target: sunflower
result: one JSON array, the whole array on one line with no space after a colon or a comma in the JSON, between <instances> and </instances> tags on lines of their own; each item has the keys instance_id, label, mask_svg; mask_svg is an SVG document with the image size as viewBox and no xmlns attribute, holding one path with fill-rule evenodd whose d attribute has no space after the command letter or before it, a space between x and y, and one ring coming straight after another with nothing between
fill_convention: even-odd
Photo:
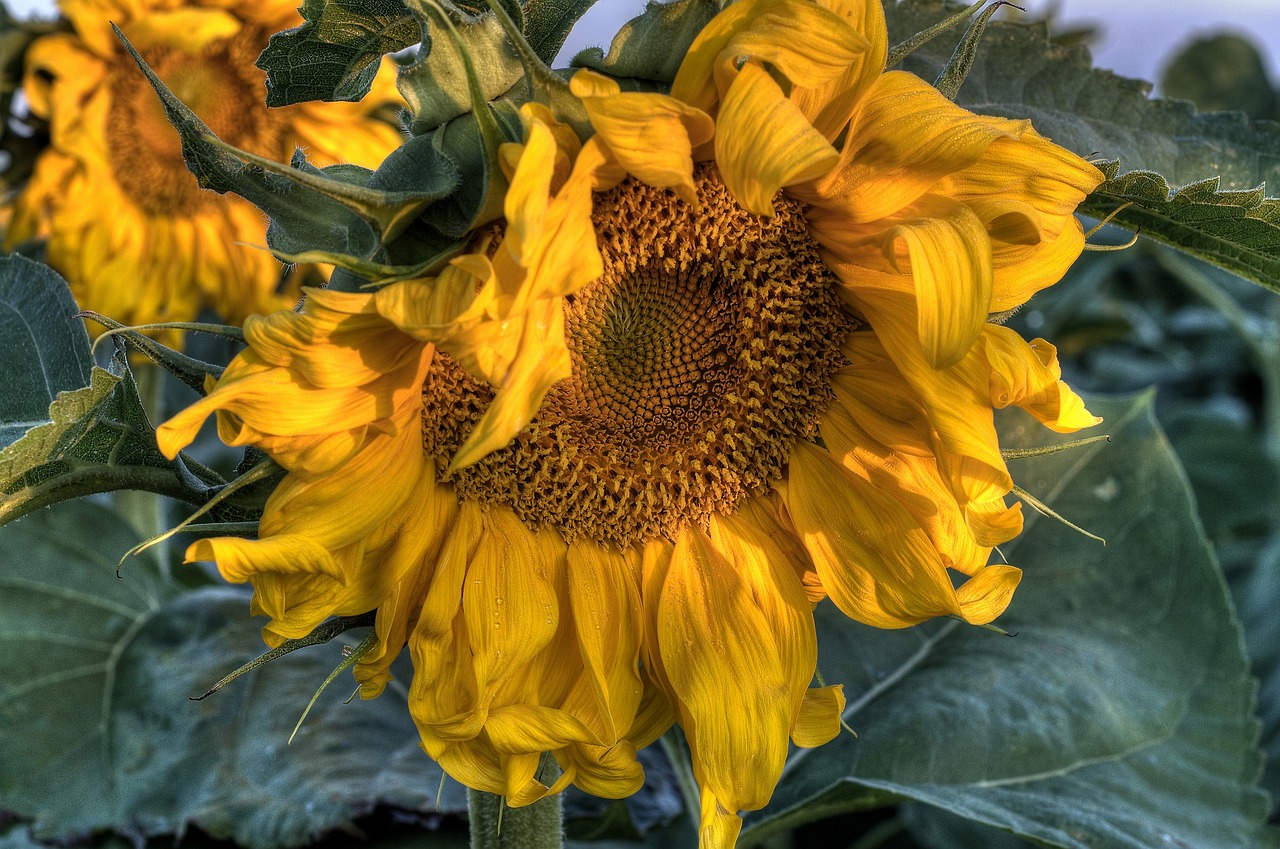
<instances>
[{"instance_id":1,"label":"sunflower","mask_svg":"<svg viewBox=\"0 0 1280 849\"><path fill-rule=\"evenodd\" d=\"M643 783L635 752L677 722L688 739L701 792L701 846L732 847L745 811L767 804L791 743L815 747L837 735L844 699L839 686L813 687L817 650L812 606L825 596L855 621L899 629L945 614L985 625L1007 607L1021 571L987 559L1023 522L993 428L993 409L1017 405L1061 433L1097 423L1062 380L1053 347L986 320L1056 281L1084 244L1073 210L1102 175L1022 122L972 115L908 73L885 72L886 32L879 0L742 0L715 16L690 47L669 94L622 92L612 79L583 69L570 82L593 130L584 141L540 104L523 106L524 139L501 150L509 181L501 223L477 232L469 249L435 278L396 282L372 292L310 291L302 311L248 319L244 350L207 395L158 429L161 448L172 457L215 411L223 441L262 448L288 472L266 506L257 539L208 538L190 546L189 560L214 560L227 580L252 582L269 644L306 635L326 617L376 611L376 643L356 666L364 697L382 691L391 661L407 642L414 666L409 705L426 750L454 779L522 806L573 783L598 796L625 797ZM539 780L539 762L549 752L564 772L549 786Z\"/></svg>"},{"instance_id":2,"label":"sunflower","mask_svg":"<svg viewBox=\"0 0 1280 849\"><path fill-rule=\"evenodd\" d=\"M398 129L373 115L399 102L391 72L381 74L371 95L359 103L313 103L268 110L265 105L265 75L253 66L272 33L301 23L294 0L244 0L192 2L165 0L61 0L59 7L72 29L36 39L28 50L23 87L33 114L50 122L51 144L39 157L31 179L15 203L14 219L5 237L7 249L32 239L47 239L47 261L68 279L78 303L128 324L192 320L205 304L236 324L250 314L290 307L298 296L296 283L281 293L282 265L263 249L266 225L260 212L245 200L202 190L183 164L178 133L168 123L158 100L109 27L114 21L173 91L230 144L270 158L287 160L299 146L317 167L345 162L373 168L403 141Z\"/></svg>"}]
</instances>

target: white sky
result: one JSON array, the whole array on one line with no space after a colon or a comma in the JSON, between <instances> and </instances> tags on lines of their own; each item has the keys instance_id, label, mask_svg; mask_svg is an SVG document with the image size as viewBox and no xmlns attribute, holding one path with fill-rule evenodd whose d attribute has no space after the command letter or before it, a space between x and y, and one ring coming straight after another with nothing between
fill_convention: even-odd
<instances>
[{"instance_id":1,"label":"white sky","mask_svg":"<svg viewBox=\"0 0 1280 849\"><path fill-rule=\"evenodd\" d=\"M1176 48L1196 35L1228 30L1250 36L1263 50L1273 80L1280 80L1280 0L1022 0L1021 4L1034 14L1055 6L1060 10L1059 20L1066 26L1087 22L1099 24L1103 37L1095 47L1095 65L1125 75L1154 81L1162 64ZM643 8L645 0L599 0L574 32L563 56L569 56L585 46L606 46L616 28ZM52 0L3 0L12 11L51 15Z\"/></svg>"}]
</instances>

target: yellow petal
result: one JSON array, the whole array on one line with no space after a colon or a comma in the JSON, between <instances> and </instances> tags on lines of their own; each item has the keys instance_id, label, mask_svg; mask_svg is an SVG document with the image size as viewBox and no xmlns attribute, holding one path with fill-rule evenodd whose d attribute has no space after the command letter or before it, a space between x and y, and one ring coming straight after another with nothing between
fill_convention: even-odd
<instances>
[{"instance_id":1,"label":"yellow petal","mask_svg":"<svg viewBox=\"0 0 1280 849\"><path fill-rule=\"evenodd\" d=\"M564 340L564 321L561 301L557 298L545 300L525 313L518 353L493 401L450 461L449 472L464 468L505 445L532 420L547 392L554 383L571 375L571 361Z\"/></svg>"},{"instance_id":2,"label":"yellow petal","mask_svg":"<svg viewBox=\"0 0 1280 849\"><path fill-rule=\"evenodd\" d=\"M1060 379L1061 373L1054 346L1042 339L1026 342L1013 330L1000 326L989 326L983 337L985 356L991 370L991 402L999 409L1013 404L1023 407L1045 425L1058 432L1068 433L1100 423L1101 419L1089 413L1082 400Z\"/></svg>"},{"instance_id":3,"label":"yellow petal","mask_svg":"<svg viewBox=\"0 0 1280 849\"><path fill-rule=\"evenodd\" d=\"M729 87L732 78L725 75L736 71L739 57L755 59L774 68L795 87L815 88L830 82L859 60L873 46L864 36L852 28L846 17L812 3L782 2L753 17L749 25L734 35L722 53L714 71L718 76L718 85L722 93Z\"/></svg>"},{"instance_id":4,"label":"yellow petal","mask_svg":"<svg viewBox=\"0 0 1280 849\"><path fill-rule=\"evenodd\" d=\"M832 600L847 615L875 628L904 628L937 616L960 612L949 576L930 541L901 505L866 481L843 470L825 451L801 439L792 450L785 495L790 515L813 560Z\"/></svg>"},{"instance_id":5,"label":"yellow petal","mask_svg":"<svg viewBox=\"0 0 1280 849\"><path fill-rule=\"evenodd\" d=\"M203 539L189 545L185 557L186 562L214 561L225 579L233 583L242 583L261 572L276 572L288 574L320 574L341 583L347 577L327 549L308 536L294 534L257 540L230 537Z\"/></svg>"},{"instance_id":6,"label":"yellow petal","mask_svg":"<svg viewBox=\"0 0 1280 849\"><path fill-rule=\"evenodd\" d=\"M820 176L835 165L840 156L823 136L810 125L797 106L785 98L777 82L758 64L749 61L737 74L725 97L717 122L715 141L716 161L723 181L746 210L761 215L773 215L773 198L781 188Z\"/></svg>"},{"instance_id":7,"label":"yellow petal","mask_svg":"<svg viewBox=\"0 0 1280 849\"><path fill-rule=\"evenodd\" d=\"M628 730L640 704L644 689L638 666L642 620L639 589L624 556L615 549L580 538L568 547L568 584L579 647L593 693L600 708L599 715L604 722L596 733L605 744L612 744Z\"/></svg>"},{"instance_id":8,"label":"yellow petal","mask_svg":"<svg viewBox=\"0 0 1280 849\"><path fill-rule=\"evenodd\" d=\"M845 700L842 685L832 685L824 687L806 690L804 701L792 731L793 742L798 746L804 748L811 748L823 745L836 737L841 729L840 719L845 706Z\"/></svg>"},{"instance_id":9,"label":"yellow petal","mask_svg":"<svg viewBox=\"0 0 1280 849\"><path fill-rule=\"evenodd\" d=\"M794 193L806 202L838 210L856 224L884 219L910 206L946 176L974 164L997 138L1016 138L1027 131L1030 123L976 115L953 104L927 83L910 73L895 71L882 75L867 93L849 127L838 165L810 186L798 187Z\"/></svg>"},{"instance_id":10,"label":"yellow petal","mask_svg":"<svg viewBox=\"0 0 1280 849\"><path fill-rule=\"evenodd\" d=\"M731 40L740 32L750 26L751 21L764 11L782 4L785 0L740 0L727 6L704 26L688 49L672 83L671 96L676 99L715 117L721 95L716 86L715 70Z\"/></svg>"},{"instance_id":11,"label":"yellow petal","mask_svg":"<svg viewBox=\"0 0 1280 849\"><path fill-rule=\"evenodd\" d=\"M494 508L484 516L484 532L469 565L462 595L462 606L477 683L482 693L498 685L531 661L555 635L559 617L558 601L549 580L548 569L534 535L508 508Z\"/></svg>"},{"instance_id":12,"label":"yellow petal","mask_svg":"<svg viewBox=\"0 0 1280 849\"><path fill-rule=\"evenodd\" d=\"M682 724L689 739L698 781L728 811L760 808L768 802L785 761L793 713L791 694L799 667L810 659L797 656L794 646L804 628L803 616L812 630L812 618L794 575L790 575L801 611L787 602L785 587L774 584L771 572L741 574L705 533L695 526L680 531L661 592L657 619L658 641L664 667L679 702ZM803 672L802 688L813 672L811 661ZM769 564L752 564L767 569Z\"/></svg>"},{"instance_id":13,"label":"yellow petal","mask_svg":"<svg viewBox=\"0 0 1280 849\"><path fill-rule=\"evenodd\" d=\"M582 102L597 133L604 141L613 159L634 177L656 188L671 188L687 203L698 204L692 176L693 163L692 150L710 140L715 130L714 122L702 111L666 95L635 92L621 93L618 84L609 78L585 69L577 72L570 82L571 90Z\"/></svg>"},{"instance_id":14,"label":"yellow petal","mask_svg":"<svg viewBox=\"0 0 1280 849\"><path fill-rule=\"evenodd\" d=\"M957 590L960 607L960 614L969 624L981 625L988 624L1002 614L1007 607L1021 578L1021 570L1008 565L992 564L980 570Z\"/></svg>"},{"instance_id":15,"label":"yellow petal","mask_svg":"<svg viewBox=\"0 0 1280 849\"><path fill-rule=\"evenodd\" d=\"M834 141L841 133L869 88L883 71L887 52L887 33L883 8L879 0L819 0L819 4L845 20L849 28L860 35L865 44L861 51L835 79L815 87L793 87L791 98L820 133L830 141Z\"/></svg>"},{"instance_id":16,"label":"yellow petal","mask_svg":"<svg viewBox=\"0 0 1280 849\"><path fill-rule=\"evenodd\" d=\"M165 11L154 10L124 25L122 29L133 45L145 55L147 48L177 49L189 54L198 54L215 41L234 37L241 30L242 22L234 15L224 10L213 8L179 8Z\"/></svg>"},{"instance_id":17,"label":"yellow petal","mask_svg":"<svg viewBox=\"0 0 1280 849\"><path fill-rule=\"evenodd\" d=\"M703 786L701 794L701 807L699 831L699 849L732 849L736 845L742 824L741 818L736 812L726 808L709 788Z\"/></svg>"},{"instance_id":18,"label":"yellow petal","mask_svg":"<svg viewBox=\"0 0 1280 849\"><path fill-rule=\"evenodd\" d=\"M899 243L905 246L915 287L918 337L927 360L936 369L954 364L969 351L985 324L991 303L992 261L990 241L981 221L965 206L958 204L938 204L924 217L894 227L883 236L886 255Z\"/></svg>"}]
</instances>

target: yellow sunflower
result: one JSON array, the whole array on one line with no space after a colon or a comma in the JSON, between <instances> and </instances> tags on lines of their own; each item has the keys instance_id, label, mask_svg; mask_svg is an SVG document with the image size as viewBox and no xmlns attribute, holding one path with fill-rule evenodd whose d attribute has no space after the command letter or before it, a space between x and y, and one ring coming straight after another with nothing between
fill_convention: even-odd
<instances>
[{"instance_id":1,"label":"yellow sunflower","mask_svg":"<svg viewBox=\"0 0 1280 849\"><path fill-rule=\"evenodd\" d=\"M23 86L32 113L50 122L51 145L38 159L32 178L16 201L14 218L5 238L8 249L30 239L47 239L47 261L68 279L78 303L128 324L192 320L204 304L236 324L251 314L292 306L299 290L279 291L283 266L263 249L266 227L262 214L247 201L202 190L183 164L178 134L167 122L157 97L109 27L114 21L172 90L227 143L284 162L300 146L317 167L343 162L374 168L403 141L397 128L373 115L399 102L391 70L380 75L372 93L360 103L311 103L269 110L265 105L265 74L253 66L272 33L300 24L296 0L131 0L61 0L59 7L72 29L36 39L28 51Z\"/></svg>"},{"instance_id":2,"label":"yellow sunflower","mask_svg":"<svg viewBox=\"0 0 1280 849\"><path fill-rule=\"evenodd\" d=\"M249 319L248 345L206 397L159 428L161 448L172 457L214 411L225 442L262 448L289 472L268 502L256 540L220 537L194 543L187 558L215 560L227 580L252 582L268 643L305 635L326 617L376 611L377 644L356 666L366 698L382 691L390 662L407 642L415 668L409 703L426 751L456 780L523 806L572 782L596 796L625 797L644 780L634 753L678 721L689 741L702 794L701 846L732 847L745 811L767 804L791 743L817 746L839 733L840 686L813 687L817 648L811 605L825 596L852 619L894 629L946 614L985 624L1005 610L1021 574L1013 565L986 565L992 547L1018 534L1022 520L993 426L993 409L1016 404L1063 433L1097 422L1061 379L1053 347L986 321L1056 281L1084 244L1073 210L1102 175L1021 122L971 115L907 73L885 72L886 32L879 0L742 0L716 16L692 45L669 94L622 92L612 79L582 70L570 82L595 131L584 142L539 104L523 107L524 141L502 149L510 180L502 221L435 278L397 282L370 293L309 292L303 311ZM549 788L536 777L544 752L564 771Z\"/></svg>"}]
</instances>

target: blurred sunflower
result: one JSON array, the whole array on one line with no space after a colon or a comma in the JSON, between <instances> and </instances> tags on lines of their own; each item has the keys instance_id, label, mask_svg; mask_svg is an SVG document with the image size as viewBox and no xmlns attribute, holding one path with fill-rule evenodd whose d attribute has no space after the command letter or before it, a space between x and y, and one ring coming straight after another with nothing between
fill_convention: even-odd
<instances>
[{"instance_id":1,"label":"blurred sunflower","mask_svg":"<svg viewBox=\"0 0 1280 849\"><path fill-rule=\"evenodd\" d=\"M1053 347L986 321L1056 281L1084 244L1073 210L1102 175L1021 122L971 115L910 74L883 71L887 38L879 0L741 0L713 18L686 55L670 94L622 92L612 79L582 70L570 82L595 131L585 142L541 105L524 106L524 140L501 151L510 180L501 226L485 231L435 279L396 282L372 293L310 292L303 311L249 319L245 349L206 397L159 428L161 448L172 457L214 411L225 442L262 448L289 472L267 504L257 539L215 538L194 543L187 558L215 560L227 580L252 582L269 643L305 635L328 616L376 610L377 643L356 667L365 697L376 696L406 641L415 666L409 704L426 750L456 780L523 806L572 782L597 796L624 797L643 783L635 752L678 721L689 741L702 794L701 846L731 847L745 811L766 805L792 743L814 747L836 735L844 701L839 686L811 688L818 653L811 605L826 596L854 620L895 629L946 614L985 624L1005 610L1021 574L1013 565L986 565L992 547L1018 534L1022 519L993 428L993 409L1016 404L1063 433L1097 423L1061 379ZM552 753L564 772L549 788L537 779L541 754Z\"/></svg>"},{"instance_id":2,"label":"blurred sunflower","mask_svg":"<svg viewBox=\"0 0 1280 849\"><path fill-rule=\"evenodd\" d=\"M402 140L397 128L374 116L400 104L390 69L380 75L371 94L360 103L310 103L268 110L265 104L265 74L253 66L272 33L301 24L294 0L242 0L199 2L96 0L61 0L59 7L72 29L36 39L28 50L23 85L32 113L50 122L51 141L18 199L5 241L8 250L29 239L47 239L47 261L67 278L79 304L128 324L192 320L204 304L238 325L248 315L292 306L300 293L296 281L282 288L283 267L268 252L247 245L265 244L264 216L247 201L202 190L183 163L178 134L166 120L158 99L110 29L115 21L171 89L227 143L284 162L300 146L317 167L343 162L375 168Z\"/></svg>"}]
</instances>

